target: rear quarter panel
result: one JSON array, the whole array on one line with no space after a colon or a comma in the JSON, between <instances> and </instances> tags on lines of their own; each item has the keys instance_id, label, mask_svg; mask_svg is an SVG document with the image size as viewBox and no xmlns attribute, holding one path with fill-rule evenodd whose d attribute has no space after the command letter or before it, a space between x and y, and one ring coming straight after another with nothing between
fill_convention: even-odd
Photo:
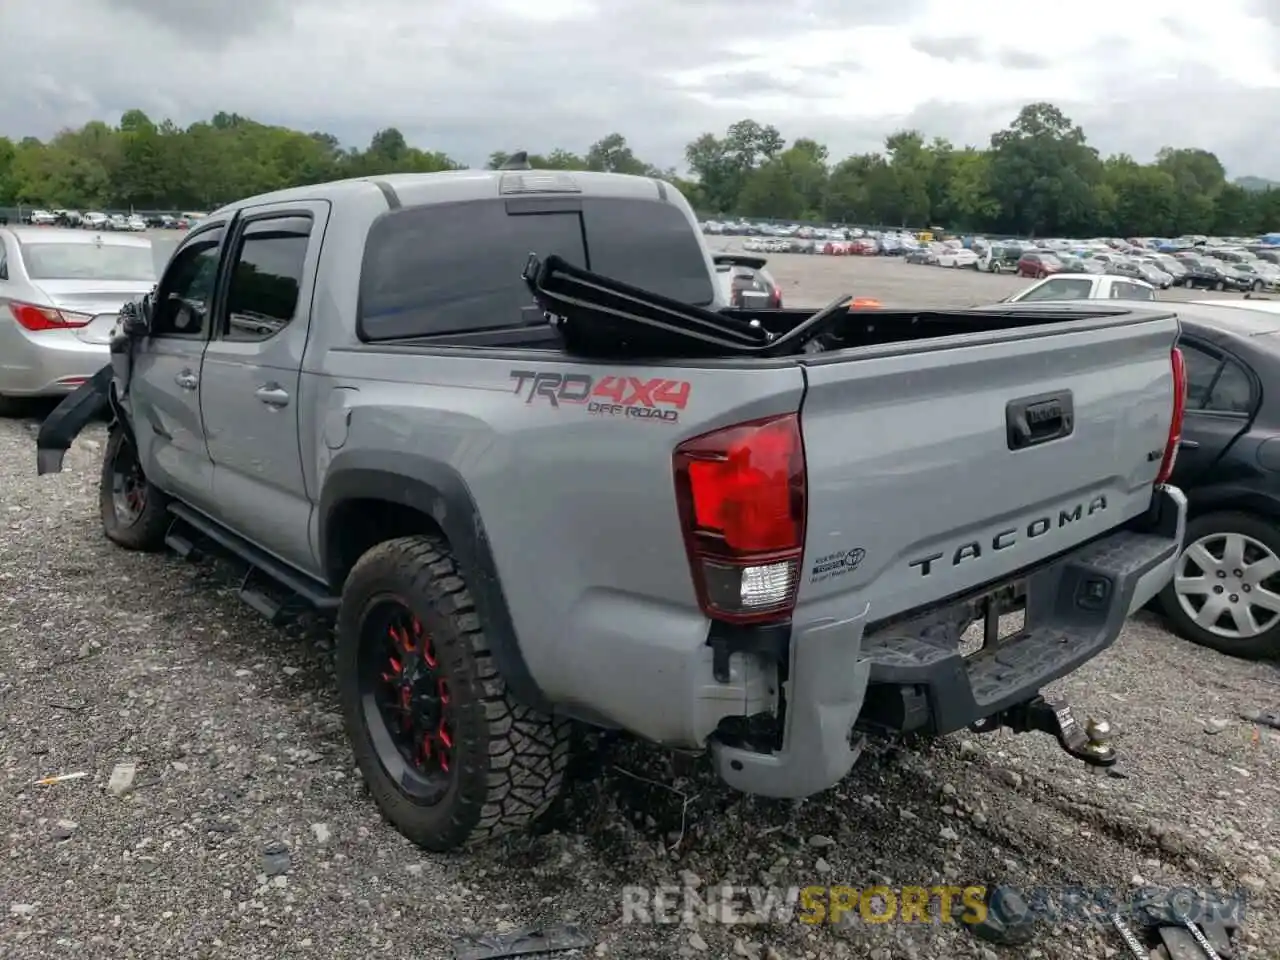
<instances>
[{"instance_id":1,"label":"rear quarter panel","mask_svg":"<svg viewBox=\"0 0 1280 960\"><path fill-rule=\"evenodd\" d=\"M672 453L681 440L731 423L798 410L803 389L803 373L792 363L749 369L595 365L541 352L497 358L415 348L366 346L329 352L321 370L307 376L305 403L323 412L306 444L317 452L317 481L322 489L327 473L354 465L388 470L402 476L429 476L441 464L465 482L492 549L501 585L531 675L550 699L573 704L603 676L634 676L637 683L685 683L684 666L706 640L706 621L696 603L675 501ZM324 420L337 412L349 421L345 442L335 451L324 437ZM667 383L667 395L688 390L684 404L628 402L637 392L659 399L665 393L653 384ZM664 729L653 717L614 716L635 729ZM622 404L596 393L621 384ZM613 709L639 709L644 697L631 704L614 703ZM629 416L636 407L662 416ZM685 727L688 718L672 718L670 728Z\"/></svg>"}]
</instances>

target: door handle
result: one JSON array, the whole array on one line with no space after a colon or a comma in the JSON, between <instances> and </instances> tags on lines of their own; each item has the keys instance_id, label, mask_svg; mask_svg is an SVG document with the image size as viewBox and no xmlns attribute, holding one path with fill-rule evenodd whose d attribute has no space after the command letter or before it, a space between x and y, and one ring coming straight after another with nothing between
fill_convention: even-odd
<instances>
[{"instance_id":1,"label":"door handle","mask_svg":"<svg viewBox=\"0 0 1280 960\"><path fill-rule=\"evenodd\" d=\"M198 385L198 378L191 370L184 370L175 376L175 383L181 388L185 390L195 390Z\"/></svg>"},{"instance_id":2,"label":"door handle","mask_svg":"<svg viewBox=\"0 0 1280 960\"><path fill-rule=\"evenodd\" d=\"M1180 447L1183 449L1198 449L1200 445L1197 441L1189 439L1180 439Z\"/></svg>"},{"instance_id":3,"label":"door handle","mask_svg":"<svg viewBox=\"0 0 1280 960\"><path fill-rule=\"evenodd\" d=\"M255 397L265 404L272 407L283 407L288 405L290 395L282 388L274 384L269 384L259 388L254 392Z\"/></svg>"}]
</instances>

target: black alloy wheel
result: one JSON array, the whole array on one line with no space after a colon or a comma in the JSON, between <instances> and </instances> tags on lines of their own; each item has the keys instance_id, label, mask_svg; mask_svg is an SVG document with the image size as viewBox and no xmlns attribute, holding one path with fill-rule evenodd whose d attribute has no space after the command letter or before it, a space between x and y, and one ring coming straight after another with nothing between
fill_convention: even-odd
<instances>
[{"instance_id":1,"label":"black alloy wheel","mask_svg":"<svg viewBox=\"0 0 1280 960\"><path fill-rule=\"evenodd\" d=\"M403 600L386 596L373 599L362 617L358 681L364 719L376 756L391 781L418 804L431 805L440 802L455 775L452 702L448 681L440 667L433 639Z\"/></svg>"}]
</instances>

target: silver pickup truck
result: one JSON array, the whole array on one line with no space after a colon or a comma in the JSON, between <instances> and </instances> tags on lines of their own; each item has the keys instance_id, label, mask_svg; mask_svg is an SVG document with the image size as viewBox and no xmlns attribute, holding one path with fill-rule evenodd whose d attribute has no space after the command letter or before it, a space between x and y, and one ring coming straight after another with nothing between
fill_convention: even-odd
<instances>
[{"instance_id":1,"label":"silver pickup truck","mask_svg":"<svg viewBox=\"0 0 1280 960\"><path fill-rule=\"evenodd\" d=\"M606 174L502 170L380 177L298 188L243 201L210 214L179 244L155 292L124 310L109 367L66 400L40 429L39 472L55 471L81 426L108 402L113 419L101 473L101 518L107 536L125 548L192 551L211 543L245 564L244 600L275 620L304 605L336 614L338 683L353 751L379 807L409 839L445 850L522 826L546 810L563 780L573 722L623 730L674 749L709 750L724 781L751 794L798 798L832 787L851 770L866 736L895 731L1044 730L1086 763L1110 764L1115 752L1039 691L1110 646L1127 618L1167 582L1184 532L1185 498L1166 484L1178 444L1184 384L1176 317L1160 304L1093 303L1037 309L855 310L843 298L822 311L729 309L687 201L667 182ZM961 646L962 632L981 623L982 647ZM1017 611L1025 618L1012 634L999 629Z\"/></svg>"}]
</instances>

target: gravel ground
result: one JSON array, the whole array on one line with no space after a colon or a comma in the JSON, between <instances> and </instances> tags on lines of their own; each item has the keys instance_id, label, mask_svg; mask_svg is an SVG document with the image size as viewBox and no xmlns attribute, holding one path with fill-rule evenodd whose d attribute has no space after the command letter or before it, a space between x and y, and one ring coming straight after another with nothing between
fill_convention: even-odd
<instances>
[{"instance_id":1,"label":"gravel ground","mask_svg":"<svg viewBox=\"0 0 1280 960\"><path fill-rule=\"evenodd\" d=\"M576 782L548 829L463 856L424 855L381 822L354 767L337 715L328 627L316 621L273 629L235 599L235 572L223 564L124 553L105 542L96 516L97 471L105 432L97 425L80 437L61 475L35 478L33 420L0 421L0 813L6 831L0 859L0 958L121 958L446 957L455 934L567 921L579 923L596 940L585 956L921 959L1116 957L1123 948L1115 933L1082 925L1043 925L1033 946L996 949L952 925L640 926L621 922L621 889L629 885L679 884L693 873L705 884L931 885L944 882L1184 886L1252 890L1244 938L1254 957L1280 955L1280 823L1274 801L1280 778L1280 734L1236 720L1237 713L1280 706L1280 677L1272 666L1237 662L1176 640L1145 614L1132 622L1115 648L1061 685L1079 712L1109 719L1116 731L1123 777L1095 776L1041 735L954 736L928 745L876 746L840 788L797 805L744 798L718 785L700 762L682 763L624 741L603 749L601 777ZM825 267L872 278L872 269L930 277L939 271L849 258ZM114 767L135 763L133 789L118 796L107 787ZM34 787L36 778L75 772L86 778ZM288 859L263 857L273 842L287 846Z\"/></svg>"}]
</instances>

